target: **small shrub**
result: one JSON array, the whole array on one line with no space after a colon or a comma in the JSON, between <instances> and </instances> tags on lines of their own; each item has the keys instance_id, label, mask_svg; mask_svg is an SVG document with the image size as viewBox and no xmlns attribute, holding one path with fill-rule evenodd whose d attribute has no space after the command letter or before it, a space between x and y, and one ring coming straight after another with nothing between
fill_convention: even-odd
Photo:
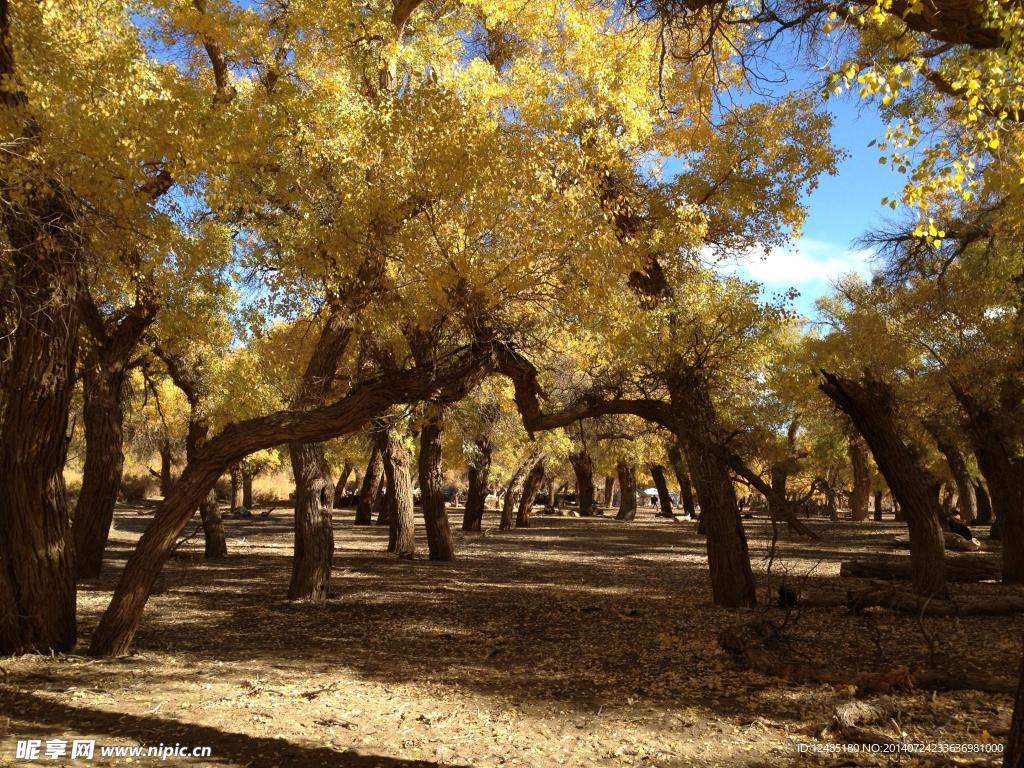
<instances>
[{"instance_id":1,"label":"small shrub","mask_svg":"<svg viewBox=\"0 0 1024 768\"><path fill-rule=\"evenodd\" d=\"M120 488L118 495L119 500L126 503L134 503L142 501L149 497L156 495L158 489L156 479L149 475L126 472L122 477Z\"/></svg>"}]
</instances>

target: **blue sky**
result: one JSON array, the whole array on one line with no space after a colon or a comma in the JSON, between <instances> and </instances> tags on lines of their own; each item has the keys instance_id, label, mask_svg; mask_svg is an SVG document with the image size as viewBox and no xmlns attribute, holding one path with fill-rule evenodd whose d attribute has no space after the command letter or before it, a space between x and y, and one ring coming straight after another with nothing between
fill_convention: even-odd
<instances>
[{"instance_id":1,"label":"blue sky","mask_svg":"<svg viewBox=\"0 0 1024 768\"><path fill-rule=\"evenodd\" d=\"M817 298L830 292L833 282L842 274L853 271L865 276L870 274L870 253L856 247L854 241L866 232L896 214L879 202L884 197L898 197L905 178L879 163L880 153L876 147L868 147L869 142L884 138L885 126L873 104L861 101L855 92L828 101L827 105L834 118L832 133L833 143L847 153L835 176L822 176L817 189L807 198L808 216L801 235L787 248L773 250L767 257L750 256L728 270L762 283L766 294L775 294L792 287L800 291L800 295L794 302L794 308L810 317L814 316L814 303Z\"/></svg>"}]
</instances>

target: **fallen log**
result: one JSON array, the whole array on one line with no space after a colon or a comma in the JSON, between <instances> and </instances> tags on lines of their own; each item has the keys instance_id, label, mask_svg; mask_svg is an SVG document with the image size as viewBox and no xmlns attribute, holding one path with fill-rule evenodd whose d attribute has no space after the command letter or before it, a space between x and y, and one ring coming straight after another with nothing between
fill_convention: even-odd
<instances>
[{"instance_id":1,"label":"fallen log","mask_svg":"<svg viewBox=\"0 0 1024 768\"><path fill-rule=\"evenodd\" d=\"M841 562L840 576L892 580L912 580L911 559L903 557L878 557ZM946 579L955 582L976 582L1001 579L1001 566L998 559L984 555L963 555L946 558Z\"/></svg>"},{"instance_id":2,"label":"fallen log","mask_svg":"<svg viewBox=\"0 0 1024 768\"><path fill-rule=\"evenodd\" d=\"M965 598L955 601L932 599L887 587L871 587L863 590L851 590L848 594L847 605L851 612L858 613L870 607L879 607L914 615L943 616L997 615L1024 612L1024 597L1007 595L999 595Z\"/></svg>"},{"instance_id":3,"label":"fallen log","mask_svg":"<svg viewBox=\"0 0 1024 768\"><path fill-rule=\"evenodd\" d=\"M968 539L955 533L947 530L944 534L944 542L946 551L969 552L975 552L981 550L982 546L981 542L975 538ZM900 535L893 538L895 548L910 549L910 536Z\"/></svg>"}]
</instances>

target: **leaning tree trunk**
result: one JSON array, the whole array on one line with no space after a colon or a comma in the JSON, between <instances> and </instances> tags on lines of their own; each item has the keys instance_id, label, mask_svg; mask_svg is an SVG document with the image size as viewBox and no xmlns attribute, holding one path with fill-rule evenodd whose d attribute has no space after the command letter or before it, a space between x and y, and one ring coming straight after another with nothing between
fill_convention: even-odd
<instances>
[{"instance_id":1,"label":"leaning tree trunk","mask_svg":"<svg viewBox=\"0 0 1024 768\"><path fill-rule=\"evenodd\" d=\"M385 463L384 469L386 474L382 475L378 488L378 490L371 513L371 517L375 515L374 525L378 526L386 526L390 524L390 517L391 509L388 497L391 491L387 484L386 472L387 468Z\"/></svg>"},{"instance_id":2,"label":"leaning tree trunk","mask_svg":"<svg viewBox=\"0 0 1024 768\"><path fill-rule=\"evenodd\" d=\"M418 472L422 507L427 537L430 560L441 561L450 561L455 559L454 547L444 499L442 493L442 412L438 406L428 406L426 418L420 434L420 447L418 459Z\"/></svg>"},{"instance_id":3,"label":"leaning tree trunk","mask_svg":"<svg viewBox=\"0 0 1024 768\"><path fill-rule=\"evenodd\" d=\"M863 521L869 518L870 477L867 446L859 436L849 437L848 444L848 455L851 463L853 478L853 485L850 497L851 516L853 521Z\"/></svg>"},{"instance_id":4,"label":"leaning tree trunk","mask_svg":"<svg viewBox=\"0 0 1024 768\"><path fill-rule=\"evenodd\" d=\"M611 507L613 498L615 483L615 479L613 475L606 475L604 482L604 507Z\"/></svg>"},{"instance_id":5,"label":"leaning tree trunk","mask_svg":"<svg viewBox=\"0 0 1024 768\"><path fill-rule=\"evenodd\" d=\"M631 521L635 519L637 508L635 471L633 467L621 459L617 464L617 472L620 490L620 502L616 520Z\"/></svg>"},{"instance_id":6,"label":"leaning tree trunk","mask_svg":"<svg viewBox=\"0 0 1024 768\"><path fill-rule=\"evenodd\" d=\"M46 217L47 231L38 232L34 222L22 221L19 212L0 212L7 233L7 257L11 261L9 289L20 304L12 309L15 325L5 329L11 357L3 373L0 424L0 655L72 650L76 639L76 599L73 550L63 475L67 449L67 429L80 324L78 301L82 283L75 244L67 244L73 223L60 215L61 203L54 201L55 214Z\"/></svg>"},{"instance_id":7,"label":"leaning tree trunk","mask_svg":"<svg viewBox=\"0 0 1024 768\"><path fill-rule=\"evenodd\" d=\"M574 472L577 488L577 495L579 512L581 516L593 516L596 507L594 478L593 477L593 463L591 457L584 449L576 453L571 454L569 458Z\"/></svg>"},{"instance_id":8,"label":"leaning tree trunk","mask_svg":"<svg viewBox=\"0 0 1024 768\"><path fill-rule=\"evenodd\" d=\"M660 517L674 519L672 503L667 484L664 472L664 468L660 465L651 465L649 469L655 486L658 491L658 498L660 510Z\"/></svg>"},{"instance_id":9,"label":"leaning tree trunk","mask_svg":"<svg viewBox=\"0 0 1024 768\"><path fill-rule=\"evenodd\" d=\"M977 501L972 478L963 451L937 427L931 430L939 450L945 458L957 490L959 515L964 522L969 523L973 522L977 516Z\"/></svg>"},{"instance_id":10,"label":"leaning tree trunk","mask_svg":"<svg viewBox=\"0 0 1024 768\"><path fill-rule=\"evenodd\" d=\"M334 490L335 507L337 508L339 499L345 495L348 482L354 468L350 460L346 459L344 465L340 474Z\"/></svg>"},{"instance_id":11,"label":"leaning tree trunk","mask_svg":"<svg viewBox=\"0 0 1024 768\"><path fill-rule=\"evenodd\" d=\"M384 470L388 487L388 493L385 500L389 529L388 551L393 552L400 557L409 558L415 554L414 533L413 496L410 468L410 456L408 451L392 430L388 430L381 439Z\"/></svg>"},{"instance_id":12,"label":"leaning tree trunk","mask_svg":"<svg viewBox=\"0 0 1024 768\"><path fill-rule=\"evenodd\" d=\"M700 371L686 368L670 382L673 414L680 430L677 435L685 452L686 464L691 473L701 511L700 524L706 532L709 566L714 604L727 607L756 606L756 587L750 563L749 553L727 460L717 442L717 416L707 383Z\"/></svg>"},{"instance_id":13,"label":"leaning tree trunk","mask_svg":"<svg viewBox=\"0 0 1024 768\"><path fill-rule=\"evenodd\" d=\"M322 443L292 443L289 449L295 483L295 519L293 565L287 598L294 601L323 602L330 597L330 579L334 547L332 519L334 485Z\"/></svg>"},{"instance_id":14,"label":"leaning tree trunk","mask_svg":"<svg viewBox=\"0 0 1024 768\"><path fill-rule=\"evenodd\" d=\"M205 542L204 557L211 559L219 559L227 556L227 548L224 528L215 489L211 489L199 507Z\"/></svg>"},{"instance_id":15,"label":"leaning tree trunk","mask_svg":"<svg viewBox=\"0 0 1024 768\"><path fill-rule=\"evenodd\" d=\"M474 455L473 463L469 467L468 476L469 484L462 526L463 531L481 531L488 489L492 450L491 442L486 436L479 438L476 442L477 450Z\"/></svg>"},{"instance_id":16,"label":"leaning tree trunk","mask_svg":"<svg viewBox=\"0 0 1024 768\"><path fill-rule=\"evenodd\" d=\"M531 523L531 515L536 496L543 482L545 469L543 460L539 460L532 468L525 481L519 502L516 520L516 527L529 527Z\"/></svg>"},{"instance_id":17,"label":"leaning tree trunk","mask_svg":"<svg viewBox=\"0 0 1024 768\"><path fill-rule=\"evenodd\" d=\"M944 538L940 523L938 501L933 490L935 483L922 465L919 454L907 445L896 423L895 411L896 405L891 388L885 383L865 377L857 381L823 371L822 391L852 419L869 446L878 466L907 520L910 537L914 590L925 597L945 598L948 594L945 575Z\"/></svg>"},{"instance_id":18,"label":"leaning tree trunk","mask_svg":"<svg viewBox=\"0 0 1024 768\"><path fill-rule=\"evenodd\" d=\"M382 456L379 448L374 445L364 476L356 508L354 525L371 525L373 521L372 516L374 506L380 491L381 481L384 475L384 468Z\"/></svg>"},{"instance_id":19,"label":"leaning tree trunk","mask_svg":"<svg viewBox=\"0 0 1024 768\"><path fill-rule=\"evenodd\" d=\"M678 441L673 440L668 449L668 458L675 474L680 488L680 497L685 514L692 519L696 517L696 512L690 475L687 471Z\"/></svg>"},{"instance_id":20,"label":"leaning tree trunk","mask_svg":"<svg viewBox=\"0 0 1024 768\"><path fill-rule=\"evenodd\" d=\"M83 376L83 411L86 445L86 453L81 491L76 505L72 529L75 545L76 574L78 578L94 578L100 575L104 553L113 519L115 503L121 481L124 462L123 445L123 414L125 371L120 361L107 365L97 352L93 351L88 355Z\"/></svg>"},{"instance_id":21,"label":"leaning tree trunk","mask_svg":"<svg viewBox=\"0 0 1024 768\"><path fill-rule=\"evenodd\" d=\"M503 500L501 520L499 526L499 530L510 530L513 526L515 519L514 512L522 492L524 483L528 472L536 462L536 456L531 456L516 469L508 484Z\"/></svg>"}]
</instances>

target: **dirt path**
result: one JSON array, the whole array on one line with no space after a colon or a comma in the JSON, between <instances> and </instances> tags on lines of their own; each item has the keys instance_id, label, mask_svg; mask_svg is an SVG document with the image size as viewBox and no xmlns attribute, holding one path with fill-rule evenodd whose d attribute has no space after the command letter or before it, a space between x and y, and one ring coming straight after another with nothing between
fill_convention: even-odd
<instances>
[{"instance_id":1,"label":"dirt path","mask_svg":"<svg viewBox=\"0 0 1024 768\"><path fill-rule=\"evenodd\" d=\"M189 541L164 572L130 657L118 660L24 657L0 661L0 765L158 765L157 757L76 759L15 760L16 739L95 739L98 745L209 745L212 758L170 758L162 764L237 766L661 766L885 765L884 756L801 754L798 744L816 745L833 708L853 695L847 686L801 686L736 669L717 647L716 634L744 616L711 607L702 541L691 524L655 520L646 508L636 522L537 517L533 529L500 533L490 513L485 534L457 535L457 562L398 561L385 554L386 530L353 527L347 510L338 517L333 600L319 607L285 602L290 565L290 514L280 509L268 519L226 520L230 557L220 562L203 561L200 541ZM875 611L856 618L830 609L802 613L792 634L794 652L806 661L851 671L890 668L897 663L923 663L930 653L947 665L1014 674L1024 618L930 619L925 628L936 644L931 652L917 621ZM765 597L781 577L838 586L838 563L852 551L887 551L893 525L817 523L824 537L814 543L783 536L766 585L767 525L748 520L752 553ZM1001 739L1009 723L1010 697L960 692L899 694L897 723L910 741L959 743ZM119 509L105 577L80 589L80 624L84 648L131 546L150 518L147 510ZM902 756L901 765L998 764L998 757ZM1013 592L996 585L974 585L960 591Z\"/></svg>"}]
</instances>

